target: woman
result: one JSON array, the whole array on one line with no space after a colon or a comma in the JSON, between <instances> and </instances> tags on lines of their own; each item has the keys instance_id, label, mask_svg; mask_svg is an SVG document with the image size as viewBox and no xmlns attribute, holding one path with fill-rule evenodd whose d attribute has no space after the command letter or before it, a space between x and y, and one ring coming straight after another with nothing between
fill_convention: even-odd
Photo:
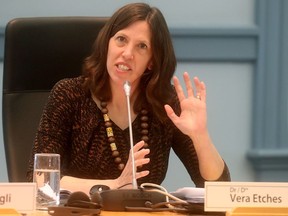
<instances>
[{"instance_id":1,"label":"woman","mask_svg":"<svg viewBox=\"0 0 288 216\"><path fill-rule=\"evenodd\" d=\"M94 45L91 55L86 59L82 76L75 78L62 80L56 84L52 90L42 116L31 157L28 173L28 179L32 180L34 154L38 152L52 152L61 154L61 187L72 191L79 190L88 192L93 185L103 184L113 189L131 184L132 172L129 138L128 113L125 94L123 88L123 83L127 81L131 84L130 102L132 110L131 114L134 142L133 150L137 169L136 176L138 184L146 182L161 184L166 175L170 150L172 148L184 164L196 186L203 187L205 180L230 180L229 172L227 167L211 141L207 128L206 99L206 85L195 76L194 81L194 90L187 72L183 74L188 95L185 96L178 79L173 76L176 66L176 60L168 28L162 13L156 8L143 3L132 3L117 10L100 32ZM174 86L170 84L172 78Z\"/></svg>"}]
</instances>

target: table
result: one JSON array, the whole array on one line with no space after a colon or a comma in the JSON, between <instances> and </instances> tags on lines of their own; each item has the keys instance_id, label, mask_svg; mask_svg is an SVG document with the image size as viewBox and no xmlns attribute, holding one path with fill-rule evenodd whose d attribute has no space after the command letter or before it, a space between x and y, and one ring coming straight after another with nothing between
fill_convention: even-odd
<instances>
[{"instance_id":1,"label":"table","mask_svg":"<svg viewBox=\"0 0 288 216\"><path fill-rule=\"evenodd\" d=\"M166 215L171 216L183 216L187 215L192 216L201 216L205 215L216 216L223 216L226 214L223 212L216 212L218 213L212 212L205 212L205 214L202 214L202 210L201 212L198 211L194 213L178 212L166 211L146 211L148 212L140 211L107 211L101 210L100 215L101 216L136 216L134 215L141 216L162 216ZM8 216L6 215L13 216L52 216L47 212L49 211L39 210L34 211L36 212L23 213L17 212L15 209L11 208L1 208L1 205L0 208L0 216ZM63 214L63 212L57 212L64 216L66 209ZM68 210L68 211L70 215L71 210L72 209ZM90 215L92 214L88 214L86 215Z\"/></svg>"},{"instance_id":2,"label":"table","mask_svg":"<svg viewBox=\"0 0 288 216\"><path fill-rule=\"evenodd\" d=\"M133 216L137 215L138 216L181 216L179 215L184 216L186 215L184 214L169 212L119 212L105 211L101 211L100 216ZM26 215L29 216L48 216L50 215L46 212L42 212L44 211L38 212L37 210L37 212Z\"/></svg>"},{"instance_id":3,"label":"table","mask_svg":"<svg viewBox=\"0 0 288 216\"><path fill-rule=\"evenodd\" d=\"M155 212L140 212L132 211L134 212L122 211L124 212L118 211L117 212L111 211L106 211L102 210L100 214L100 216L136 216L134 215L141 216L167 216L165 215L172 216L183 216L188 215L193 216L191 215L198 216L202 216L205 214L192 214L186 213L188 214L167 211ZM5 215L14 216L19 216L22 215L15 210L13 209L1 209L0 207L0 215L7 216ZM36 211L34 212L28 213L26 214L22 214L24 216L50 216L47 211ZM217 216L222 216L226 214L224 213L210 213L204 215Z\"/></svg>"},{"instance_id":4,"label":"table","mask_svg":"<svg viewBox=\"0 0 288 216\"><path fill-rule=\"evenodd\" d=\"M187 215L192 216L204 216L202 215L188 214L169 212L170 211L160 212L119 212L105 211L101 211L100 216L133 216L137 215L138 216L183 216ZM50 215L46 212L42 211L37 211L37 212L26 215L29 216L48 216ZM223 216L223 212L222 214L216 215L213 216L218 216L222 215Z\"/></svg>"},{"instance_id":5,"label":"table","mask_svg":"<svg viewBox=\"0 0 288 216\"><path fill-rule=\"evenodd\" d=\"M254 207L256 208L250 207L239 207L225 213L223 212L216 213L196 214L192 214L176 213L167 211L159 212L121 212L105 211L101 210L100 216L136 216L134 215L141 216L167 216L165 215L172 216L189 216L202 216L206 215L215 216L225 216L223 215L230 216L245 216L243 215L250 216L269 215L282 216L287 215L288 211L288 207ZM1 209L0 207L0 215L7 216L7 215L12 216L22 216L13 209ZM24 216L51 216L45 211L35 211L37 212L26 214L21 214Z\"/></svg>"}]
</instances>

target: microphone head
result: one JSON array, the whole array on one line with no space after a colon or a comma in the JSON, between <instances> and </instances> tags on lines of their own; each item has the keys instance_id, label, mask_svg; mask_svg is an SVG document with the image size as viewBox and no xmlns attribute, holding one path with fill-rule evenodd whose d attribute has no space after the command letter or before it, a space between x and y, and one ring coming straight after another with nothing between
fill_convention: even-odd
<instances>
[{"instance_id":1,"label":"microphone head","mask_svg":"<svg viewBox=\"0 0 288 216\"><path fill-rule=\"evenodd\" d=\"M85 193L81 191L77 191L75 192L70 195L68 200L67 201L68 206L71 202L78 201L78 200L85 201L89 202L90 200L89 196Z\"/></svg>"},{"instance_id":2,"label":"microphone head","mask_svg":"<svg viewBox=\"0 0 288 216\"><path fill-rule=\"evenodd\" d=\"M131 85L129 81L125 81L123 86L126 96L130 96Z\"/></svg>"},{"instance_id":3,"label":"microphone head","mask_svg":"<svg viewBox=\"0 0 288 216\"><path fill-rule=\"evenodd\" d=\"M102 205L102 198L99 192L97 192L91 195L91 202L96 203L98 203L101 207Z\"/></svg>"},{"instance_id":4,"label":"microphone head","mask_svg":"<svg viewBox=\"0 0 288 216\"><path fill-rule=\"evenodd\" d=\"M101 209L102 208L101 204L96 201L100 201L102 200L97 200L94 196L93 199L89 199L91 198L83 192L79 191L72 193L71 194L67 201L67 203L62 206L49 206L48 209L48 214L51 215L57 216L68 215L91 215L96 216L100 215Z\"/></svg>"},{"instance_id":5,"label":"microphone head","mask_svg":"<svg viewBox=\"0 0 288 216\"><path fill-rule=\"evenodd\" d=\"M100 200L98 199L97 201L96 197L97 199L96 194L93 198L93 202L90 198L90 197L83 192L79 191L72 193L67 201L67 202L64 206L70 207L87 208L91 209L94 208L100 208L101 206L99 202Z\"/></svg>"}]
</instances>

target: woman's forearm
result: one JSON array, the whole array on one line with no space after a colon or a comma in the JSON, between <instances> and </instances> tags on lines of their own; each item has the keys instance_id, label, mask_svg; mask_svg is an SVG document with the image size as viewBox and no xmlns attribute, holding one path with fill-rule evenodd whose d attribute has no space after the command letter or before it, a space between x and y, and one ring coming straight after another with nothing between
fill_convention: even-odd
<instances>
[{"instance_id":1,"label":"woman's forearm","mask_svg":"<svg viewBox=\"0 0 288 216\"><path fill-rule=\"evenodd\" d=\"M64 176L61 178L60 185L61 189L65 189L70 191L73 192L77 191L81 191L87 194L89 194L89 192L92 186L97 185L105 185L112 189L115 189L119 187L117 184L117 181L113 179L105 180L89 179L77 178L69 176Z\"/></svg>"},{"instance_id":2,"label":"woman's forearm","mask_svg":"<svg viewBox=\"0 0 288 216\"><path fill-rule=\"evenodd\" d=\"M215 180L219 178L223 172L225 165L223 160L219 153L215 147L211 140L208 132L206 132L202 134L198 134L190 138L193 140L193 141L198 158L199 162L199 166L200 172L203 178L207 180Z\"/></svg>"}]
</instances>

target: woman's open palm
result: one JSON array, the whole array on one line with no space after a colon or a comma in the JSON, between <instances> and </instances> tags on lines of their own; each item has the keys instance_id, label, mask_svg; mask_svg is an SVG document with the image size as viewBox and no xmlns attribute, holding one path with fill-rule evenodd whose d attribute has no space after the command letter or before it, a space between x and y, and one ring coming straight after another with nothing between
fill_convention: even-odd
<instances>
[{"instance_id":1,"label":"woman's open palm","mask_svg":"<svg viewBox=\"0 0 288 216\"><path fill-rule=\"evenodd\" d=\"M177 116L174 111L169 105L165 105L165 109L168 116L176 126L180 130L187 135L193 135L194 133L201 132L207 129L207 121L206 98L206 88L204 82L202 82L196 77L194 77L194 81L195 89L193 87L191 81L187 72L186 71L183 75L187 92L187 96L185 95L183 90L177 77L173 77L173 80L177 95L180 102L181 112L180 116Z\"/></svg>"}]
</instances>

